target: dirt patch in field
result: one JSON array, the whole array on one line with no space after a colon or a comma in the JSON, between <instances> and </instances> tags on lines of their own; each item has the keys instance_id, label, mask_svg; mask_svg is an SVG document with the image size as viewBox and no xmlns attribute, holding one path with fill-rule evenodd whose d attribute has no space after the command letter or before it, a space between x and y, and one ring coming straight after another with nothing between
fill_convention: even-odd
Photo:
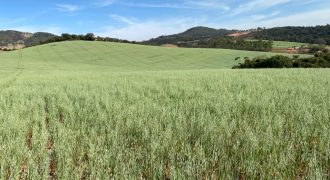
<instances>
[{"instance_id":1,"label":"dirt patch in field","mask_svg":"<svg viewBox=\"0 0 330 180\"><path fill-rule=\"evenodd\" d=\"M165 44L163 45L162 46L162 47L171 48L180 48L176 45L172 44Z\"/></svg>"},{"instance_id":2,"label":"dirt patch in field","mask_svg":"<svg viewBox=\"0 0 330 180\"><path fill-rule=\"evenodd\" d=\"M271 52L276 53L289 53L291 52L287 50L288 49L282 48L273 48ZM294 52L292 51L291 51L292 54Z\"/></svg>"},{"instance_id":3,"label":"dirt patch in field","mask_svg":"<svg viewBox=\"0 0 330 180\"><path fill-rule=\"evenodd\" d=\"M276 53L281 53L296 54L308 54L309 50L310 49L301 49L285 48L273 48L271 52Z\"/></svg>"},{"instance_id":4,"label":"dirt patch in field","mask_svg":"<svg viewBox=\"0 0 330 180\"><path fill-rule=\"evenodd\" d=\"M245 32L239 32L227 35L229 37L238 37L250 34L251 32L252 31L249 31Z\"/></svg>"}]
</instances>

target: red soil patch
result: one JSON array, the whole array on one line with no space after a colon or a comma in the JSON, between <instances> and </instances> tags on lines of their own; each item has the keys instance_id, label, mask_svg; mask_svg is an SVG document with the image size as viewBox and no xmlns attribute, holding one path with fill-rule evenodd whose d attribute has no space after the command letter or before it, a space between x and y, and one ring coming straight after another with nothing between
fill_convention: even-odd
<instances>
[{"instance_id":1,"label":"red soil patch","mask_svg":"<svg viewBox=\"0 0 330 180\"><path fill-rule=\"evenodd\" d=\"M248 31L246 32L239 32L227 35L227 36L232 37L238 37L250 34L251 32L252 31Z\"/></svg>"}]
</instances>

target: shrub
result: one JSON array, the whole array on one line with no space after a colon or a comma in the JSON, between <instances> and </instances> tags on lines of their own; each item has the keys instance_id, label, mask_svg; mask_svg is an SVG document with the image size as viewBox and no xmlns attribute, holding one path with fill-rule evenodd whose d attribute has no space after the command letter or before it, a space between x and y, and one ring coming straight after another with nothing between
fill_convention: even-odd
<instances>
[{"instance_id":1,"label":"shrub","mask_svg":"<svg viewBox=\"0 0 330 180\"><path fill-rule=\"evenodd\" d=\"M282 55L278 55L270 57L258 57L251 60L249 58L245 58L245 62L240 64L233 67L234 69L241 68L239 69L248 68L330 68L330 54L328 50L324 50L321 52L316 52L314 56L315 57L307 58L300 58L300 57L296 55L292 57L284 56Z\"/></svg>"}]
</instances>

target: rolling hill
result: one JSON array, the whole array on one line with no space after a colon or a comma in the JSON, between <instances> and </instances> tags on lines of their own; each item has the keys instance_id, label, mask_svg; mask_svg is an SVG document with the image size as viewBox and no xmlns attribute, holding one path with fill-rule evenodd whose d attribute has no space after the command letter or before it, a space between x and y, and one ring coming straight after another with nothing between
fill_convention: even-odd
<instances>
[{"instance_id":1,"label":"rolling hill","mask_svg":"<svg viewBox=\"0 0 330 180\"><path fill-rule=\"evenodd\" d=\"M93 70L97 69L107 71L143 71L166 70L213 69L230 68L239 62L234 61L235 57L251 57L270 55L274 53L242 51L236 50L214 49L167 48L163 47L149 46L129 44L91 41L67 41L65 42L53 43L24 49L20 51L9 52L0 54L1 63L0 68L17 68L18 55L21 51L25 70L31 70L40 69L51 70L56 69L71 70L75 69L80 70Z\"/></svg>"}]
</instances>

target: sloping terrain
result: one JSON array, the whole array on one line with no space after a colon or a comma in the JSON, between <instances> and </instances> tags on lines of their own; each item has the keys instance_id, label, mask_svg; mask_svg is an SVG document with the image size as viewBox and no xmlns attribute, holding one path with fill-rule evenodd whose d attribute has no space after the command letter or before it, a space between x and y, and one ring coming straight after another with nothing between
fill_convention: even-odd
<instances>
[{"instance_id":1,"label":"sloping terrain","mask_svg":"<svg viewBox=\"0 0 330 180\"><path fill-rule=\"evenodd\" d=\"M330 138L330 71L326 69L234 70L228 68L237 63L234 58L238 56L259 56L267 53L213 49L194 49L155 47L127 44L73 41L49 44L0 54L0 179L329 179Z\"/></svg>"},{"instance_id":2,"label":"sloping terrain","mask_svg":"<svg viewBox=\"0 0 330 180\"><path fill-rule=\"evenodd\" d=\"M69 41L57 43L47 44L7 53L0 54L0 60L4 63L0 63L0 68L16 68L20 51L22 54L22 61L24 61L24 68L27 70L39 70L43 69L48 70L58 69L71 70L91 70L114 71L144 71L167 70L182 70L205 69L215 69L230 68L239 62L234 60L237 57L248 57L252 58L258 56L275 55L271 53L218 49L200 49L178 48L172 48L158 47L118 43L76 41Z\"/></svg>"}]
</instances>

